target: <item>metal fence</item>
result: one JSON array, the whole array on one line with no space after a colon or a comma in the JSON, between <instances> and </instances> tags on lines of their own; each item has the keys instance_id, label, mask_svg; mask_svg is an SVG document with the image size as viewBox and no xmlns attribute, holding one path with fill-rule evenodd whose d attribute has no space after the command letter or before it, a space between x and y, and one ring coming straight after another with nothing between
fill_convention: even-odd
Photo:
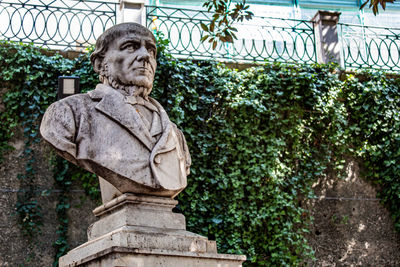
<instances>
[{"instance_id":1,"label":"metal fence","mask_svg":"<svg viewBox=\"0 0 400 267\"><path fill-rule=\"evenodd\" d=\"M116 23L116 7L119 2L88 0L8 0L4 1L0 1L0 35L1 39L28 43L32 43L53 49L62 49L71 48L76 50L93 43L102 32Z\"/></svg>"},{"instance_id":2,"label":"metal fence","mask_svg":"<svg viewBox=\"0 0 400 267\"><path fill-rule=\"evenodd\" d=\"M213 50L210 43L206 42L202 43L200 40L204 34L200 26L200 22L207 24L211 21L212 13L200 10L182 9L152 6L147 6L147 26L151 29L161 31L170 40L169 49L170 53L177 57L204 59L219 59L227 61L258 62L268 60L276 61L310 63L316 62L316 58L315 41L313 23L309 21L261 17L254 17L250 22L246 22L234 25L238 30L237 36L240 38L232 44L219 44L215 50Z\"/></svg>"},{"instance_id":3,"label":"metal fence","mask_svg":"<svg viewBox=\"0 0 400 267\"><path fill-rule=\"evenodd\" d=\"M347 24L339 24L341 43L342 41L342 46L344 62L344 67L347 69L369 68L393 71L400 71L400 28L392 28L376 27Z\"/></svg>"},{"instance_id":4,"label":"metal fence","mask_svg":"<svg viewBox=\"0 0 400 267\"><path fill-rule=\"evenodd\" d=\"M151 29L163 32L165 37L169 39L169 51L178 58L206 59L217 59L225 61L253 62L272 61L308 63L317 63L316 43L313 22L302 20L284 19L265 17L255 17L250 21L233 25L238 29L237 35L239 39L232 44L219 44L214 51L210 43L199 41L204 34L200 26L200 22L207 24L211 21L212 13L200 10L154 6L146 6L147 26ZM53 49L70 49L79 50L94 42L102 32L116 23L116 10L119 3L115 0L106 1L90 0L0 0L0 39L31 43ZM369 68L396 71L400 71L400 28L389 28L347 24L339 23L339 37L342 47L342 61L345 68L350 69Z\"/></svg>"}]
</instances>

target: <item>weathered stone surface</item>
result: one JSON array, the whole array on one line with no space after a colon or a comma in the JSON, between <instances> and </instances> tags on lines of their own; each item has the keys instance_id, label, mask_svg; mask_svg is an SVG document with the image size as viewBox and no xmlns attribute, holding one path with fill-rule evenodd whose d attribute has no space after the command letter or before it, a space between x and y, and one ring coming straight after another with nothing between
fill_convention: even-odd
<instances>
[{"instance_id":1,"label":"weathered stone surface","mask_svg":"<svg viewBox=\"0 0 400 267\"><path fill-rule=\"evenodd\" d=\"M99 183L101 192L102 202L102 203L106 203L115 198L123 194L116 188L106 180L99 176Z\"/></svg>"},{"instance_id":2,"label":"weathered stone surface","mask_svg":"<svg viewBox=\"0 0 400 267\"><path fill-rule=\"evenodd\" d=\"M240 266L246 256L218 254L215 241L210 241L205 237L186 231L184 216L172 212L172 208L176 205L177 201L163 197L141 196L130 194L124 194L95 209L94 214L101 218L88 229L89 241L71 251L60 259L60 266L108 266Z\"/></svg>"},{"instance_id":3,"label":"weathered stone surface","mask_svg":"<svg viewBox=\"0 0 400 267\"><path fill-rule=\"evenodd\" d=\"M400 236L395 230L389 213L376 197L377 189L361 176L358 162L353 159L349 159L346 168L347 176L344 180L334 176L326 177L314 185L315 193L319 198L309 201L309 208L314 219L308 238L310 244L315 251L316 261L308 265L316 266L400 266Z\"/></svg>"},{"instance_id":4,"label":"weathered stone surface","mask_svg":"<svg viewBox=\"0 0 400 267\"><path fill-rule=\"evenodd\" d=\"M11 143L16 144L15 149L4 155L4 161L0 166L0 267L11 266L52 266L55 259L55 250L53 245L58 237L57 230L59 223L57 219L56 208L58 202L59 194L53 183L53 177L52 168L49 164L50 148L44 142L40 144L35 144L31 146L36 160L34 164L36 174L33 178L36 190L36 194L33 200L37 200L41 210L42 216L41 220L43 224L40 228L41 232L34 235L33 239L23 235L18 215L15 209L18 199L18 195L27 189L22 180L18 179L18 175L25 173L26 158L22 157L24 146L18 144L23 143L22 129L21 132L16 131ZM86 241L86 229L92 223L95 218L90 212L95 206L90 200L85 200L82 206L82 202L85 197L83 190L76 190L80 185L73 183L70 195L71 207L68 212L73 219L69 220L68 242L73 248ZM49 191L49 194L40 194L44 190Z\"/></svg>"},{"instance_id":5,"label":"weathered stone surface","mask_svg":"<svg viewBox=\"0 0 400 267\"><path fill-rule=\"evenodd\" d=\"M327 63L332 62L341 63L340 54L340 43L338 37L338 29L337 25L339 21L340 12L325 11L319 10L312 19L314 28L315 35L316 47L317 59L318 63Z\"/></svg>"},{"instance_id":6,"label":"weathered stone surface","mask_svg":"<svg viewBox=\"0 0 400 267\"><path fill-rule=\"evenodd\" d=\"M156 67L156 47L154 37L150 31L141 25L133 23L125 23L114 26L101 35L96 43L96 48L91 57L92 63L102 82L93 91L68 97L52 104L45 113L40 129L43 138L51 144L62 157L100 176L107 181L121 193L132 193L173 197L186 187L187 182L186 177L189 172L191 161L185 139L181 131L171 122L162 106L155 100L148 96L151 91ZM114 194L102 197L108 201ZM113 189L103 191L115 191Z\"/></svg>"},{"instance_id":7,"label":"weathered stone surface","mask_svg":"<svg viewBox=\"0 0 400 267\"><path fill-rule=\"evenodd\" d=\"M184 267L241 267L245 257L222 254L202 254L187 252L175 252L152 250L126 249L125 248L116 247L103 251L95 256L97 257L89 260L81 266L90 267L147 267L151 266ZM69 265L72 266L79 266L77 265Z\"/></svg>"},{"instance_id":8,"label":"weathered stone surface","mask_svg":"<svg viewBox=\"0 0 400 267\"><path fill-rule=\"evenodd\" d=\"M143 226L164 229L165 231L172 230L185 230L185 217L181 214L173 213L172 210L178 202L169 198L163 198L147 196L137 196L130 194L124 194L95 209L93 213L101 219L93 224L88 230L88 239L91 240L113 231L124 226Z\"/></svg>"}]
</instances>

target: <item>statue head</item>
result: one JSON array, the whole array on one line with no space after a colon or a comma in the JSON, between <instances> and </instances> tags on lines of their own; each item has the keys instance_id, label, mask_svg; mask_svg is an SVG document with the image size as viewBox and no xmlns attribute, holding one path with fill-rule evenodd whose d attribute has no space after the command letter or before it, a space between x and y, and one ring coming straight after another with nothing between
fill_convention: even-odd
<instances>
[{"instance_id":1,"label":"statue head","mask_svg":"<svg viewBox=\"0 0 400 267\"><path fill-rule=\"evenodd\" d=\"M90 58L94 69L99 75L100 81L113 87L129 95L139 95L146 98L151 91L156 67L156 43L155 38L151 31L139 24L135 23L123 23L113 26L107 30L97 39L95 49Z\"/></svg>"}]
</instances>

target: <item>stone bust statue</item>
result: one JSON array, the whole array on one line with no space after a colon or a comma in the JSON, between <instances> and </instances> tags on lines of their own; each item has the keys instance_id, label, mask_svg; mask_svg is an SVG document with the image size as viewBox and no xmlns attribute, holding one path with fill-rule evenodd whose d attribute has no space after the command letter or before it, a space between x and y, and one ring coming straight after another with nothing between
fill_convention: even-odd
<instances>
[{"instance_id":1,"label":"stone bust statue","mask_svg":"<svg viewBox=\"0 0 400 267\"><path fill-rule=\"evenodd\" d=\"M101 177L122 193L131 193L169 197L173 197L186 187L191 159L183 134L169 118L162 106L149 95L151 91L156 68L156 55L157 51L154 36L147 28L135 23L122 23L114 26L103 33L97 40L95 50L90 57L94 70L98 73L101 82L95 89L87 93L74 95L56 102L49 106L43 118L40 129L42 136L63 157L75 164Z\"/></svg>"}]
</instances>

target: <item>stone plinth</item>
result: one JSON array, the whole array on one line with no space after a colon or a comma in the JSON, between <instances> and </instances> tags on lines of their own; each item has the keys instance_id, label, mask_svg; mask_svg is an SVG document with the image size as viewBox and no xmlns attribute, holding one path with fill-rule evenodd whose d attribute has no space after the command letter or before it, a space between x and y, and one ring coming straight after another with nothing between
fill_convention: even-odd
<instances>
[{"instance_id":1,"label":"stone plinth","mask_svg":"<svg viewBox=\"0 0 400 267\"><path fill-rule=\"evenodd\" d=\"M185 230L185 219L183 215L171 212L178 202L170 198L147 196L141 196L130 194L124 194L97 208L93 212L100 219L88 228L88 242L72 250L60 259L60 267L87 266L93 267L132 266L172 266L176 267L197 266L216 266L227 267L240 266L246 260L245 256L237 255L218 254L215 241L210 241L206 238Z\"/></svg>"},{"instance_id":2,"label":"stone plinth","mask_svg":"<svg viewBox=\"0 0 400 267\"><path fill-rule=\"evenodd\" d=\"M340 52L341 49L340 44L338 37L338 33L337 26L341 12L321 11L320 9L316 14L311 20L314 26L316 47L317 59L318 63L327 63L332 62L341 63Z\"/></svg>"}]
</instances>

